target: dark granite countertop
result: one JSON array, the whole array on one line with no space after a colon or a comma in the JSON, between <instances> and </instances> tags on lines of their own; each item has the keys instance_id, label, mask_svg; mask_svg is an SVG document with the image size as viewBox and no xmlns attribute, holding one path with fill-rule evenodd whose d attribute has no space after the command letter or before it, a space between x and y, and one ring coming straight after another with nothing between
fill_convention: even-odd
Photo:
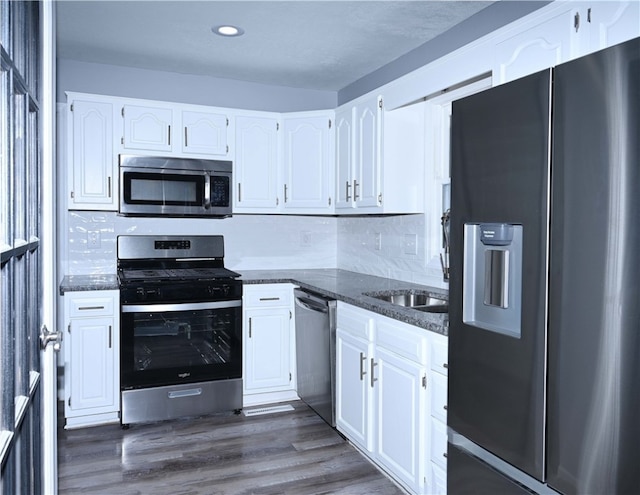
<instances>
[{"instance_id":1,"label":"dark granite countertop","mask_svg":"<svg viewBox=\"0 0 640 495\"><path fill-rule=\"evenodd\" d=\"M90 275L70 275L64 277L59 287L60 295L64 295L66 292L83 291L108 290L118 290L118 280L116 274L94 274Z\"/></svg>"},{"instance_id":2,"label":"dark granite countertop","mask_svg":"<svg viewBox=\"0 0 640 495\"><path fill-rule=\"evenodd\" d=\"M398 290L410 290L419 293L427 293L446 299L448 295L446 290L418 284L337 269L312 269L308 270L239 270L243 284L290 283L343 302L444 335L448 335L448 313L429 313L395 305L365 294ZM63 295L67 292L101 290L118 290L117 274L97 275L79 275L65 276L59 287L60 294Z\"/></svg>"},{"instance_id":3,"label":"dark granite countertop","mask_svg":"<svg viewBox=\"0 0 640 495\"><path fill-rule=\"evenodd\" d=\"M372 293L399 290L411 290L417 293L428 293L448 300L448 294L446 290L418 284L337 269L313 269L309 270L250 270L240 271L242 281L246 284L291 283L318 293L374 312L401 321L444 335L448 335L448 313L429 313L399 306L377 299L365 294Z\"/></svg>"}]
</instances>

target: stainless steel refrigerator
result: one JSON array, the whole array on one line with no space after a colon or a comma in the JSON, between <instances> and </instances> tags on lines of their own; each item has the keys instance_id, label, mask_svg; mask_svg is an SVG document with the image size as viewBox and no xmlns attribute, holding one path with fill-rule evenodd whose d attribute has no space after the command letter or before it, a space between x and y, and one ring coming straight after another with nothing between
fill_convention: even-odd
<instances>
[{"instance_id":1,"label":"stainless steel refrigerator","mask_svg":"<svg viewBox=\"0 0 640 495\"><path fill-rule=\"evenodd\" d=\"M455 102L452 120L452 180L448 422L448 489L451 494L555 493L586 494L640 494L640 41L636 39Z\"/></svg>"}]
</instances>

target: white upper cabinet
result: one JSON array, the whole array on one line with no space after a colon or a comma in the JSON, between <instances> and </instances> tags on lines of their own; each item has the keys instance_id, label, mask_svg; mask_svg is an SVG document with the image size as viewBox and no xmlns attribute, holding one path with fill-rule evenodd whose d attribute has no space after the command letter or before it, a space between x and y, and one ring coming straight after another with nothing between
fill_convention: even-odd
<instances>
[{"instance_id":1,"label":"white upper cabinet","mask_svg":"<svg viewBox=\"0 0 640 495\"><path fill-rule=\"evenodd\" d=\"M589 51L595 51L609 47L640 36L640 2L636 1L600 1L587 3L582 14L589 28Z\"/></svg>"},{"instance_id":2,"label":"white upper cabinet","mask_svg":"<svg viewBox=\"0 0 640 495\"><path fill-rule=\"evenodd\" d=\"M228 141L229 118L226 114L213 111L206 111L204 107L163 104L156 106L148 106L141 101L140 104L126 104L122 106L123 132L121 145L124 150L141 151L178 156L227 158L230 153Z\"/></svg>"},{"instance_id":3,"label":"white upper cabinet","mask_svg":"<svg viewBox=\"0 0 640 495\"><path fill-rule=\"evenodd\" d=\"M359 207L377 207L382 201L380 186L381 143L382 99L379 97L369 99L355 108L356 153L352 195L354 203Z\"/></svg>"},{"instance_id":4,"label":"white upper cabinet","mask_svg":"<svg viewBox=\"0 0 640 495\"><path fill-rule=\"evenodd\" d=\"M501 84L562 63L587 54L628 40L640 35L640 3L636 1L612 1L589 2L560 2L538 12L521 21L515 22L496 39L493 68L494 84Z\"/></svg>"},{"instance_id":5,"label":"white upper cabinet","mask_svg":"<svg viewBox=\"0 0 640 495\"><path fill-rule=\"evenodd\" d=\"M234 213L272 213L278 211L280 202L278 195L278 173L279 169L278 154L278 118L271 116L239 116L235 120L236 157L234 163L234 172L235 192L233 209Z\"/></svg>"},{"instance_id":6,"label":"white upper cabinet","mask_svg":"<svg viewBox=\"0 0 640 495\"><path fill-rule=\"evenodd\" d=\"M142 150L172 152L175 139L171 134L176 131L173 122L173 110L169 108L157 108L133 105L124 105L122 113L124 120L124 131L123 148L130 150Z\"/></svg>"},{"instance_id":7,"label":"white upper cabinet","mask_svg":"<svg viewBox=\"0 0 640 495\"><path fill-rule=\"evenodd\" d=\"M283 196L283 207L287 212L298 213L330 213L334 211L333 191L334 139L334 131L333 127L334 111L326 112L287 113L283 118L283 165L284 173Z\"/></svg>"},{"instance_id":8,"label":"white upper cabinet","mask_svg":"<svg viewBox=\"0 0 640 495\"><path fill-rule=\"evenodd\" d=\"M359 213L418 213L424 211L424 172L425 114L423 102L389 111L383 110L383 99L379 96L368 96L340 108L336 113L337 126L336 133L336 211L340 214Z\"/></svg>"},{"instance_id":9,"label":"white upper cabinet","mask_svg":"<svg viewBox=\"0 0 640 495\"><path fill-rule=\"evenodd\" d=\"M342 208L353 208L352 183L352 177L355 166L354 127L354 123L355 119L353 115L355 110L352 106L346 105L336 112L336 181L337 185L336 194L336 210L339 214Z\"/></svg>"},{"instance_id":10,"label":"white upper cabinet","mask_svg":"<svg viewBox=\"0 0 640 495\"><path fill-rule=\"evenodd\" d=\"M182 127L183 131L182 140L182 152L189 154L202 154L217 155L225 158L229 151L227 136L227 131L229 124L229 120L226 115L208 112L192 111L182 111Z\"/></svg>"},{"instance_id":11,"label":"white upper cabinet","mask_svg":"<svg viewBox=\"0 0 640 495\"><path fill-rule=\"evenodd\" d=\"M117 163L114 156L113 145L114 104L106 101L77 98L73 94L69 94L67 137L70 151L71 166L68 172L68 209L109 210L117 211Z\"/></svg>"},{"instance_id":12,"label":"white upper cabinet","mask_svg":"<svg viewBox=\"0 0 640 495\"><path fill-rule=\"evenodd\" d=\"M576 30L573 26L575 22L579 23L579 15L576 8L569 3L563 10L544 20L535 19L515 30L497 44L494 51L494 84L504 83L544 69L552 67L570 59L572 55L578 51L579 40Z\"/></svg>"}]
</instances>

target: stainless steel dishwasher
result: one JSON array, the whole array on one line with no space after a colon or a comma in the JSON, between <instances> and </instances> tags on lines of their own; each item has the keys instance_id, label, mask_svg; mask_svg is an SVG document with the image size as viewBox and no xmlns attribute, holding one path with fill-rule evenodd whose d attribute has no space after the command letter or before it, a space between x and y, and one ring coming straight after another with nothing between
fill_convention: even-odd
<instances>
[{"instance_id":1,"label":"stainless steel dishwasher","mask_svg":"<svg viewBox=\"0 0 640 495\"><path fill-rule=\"evenodd\" d=\"M296 340L297 382L298 396L329 424L335 428L335 380L336 358L336 301L306 290L295 289L295 318Z\"/></svg>"}]
</instances>

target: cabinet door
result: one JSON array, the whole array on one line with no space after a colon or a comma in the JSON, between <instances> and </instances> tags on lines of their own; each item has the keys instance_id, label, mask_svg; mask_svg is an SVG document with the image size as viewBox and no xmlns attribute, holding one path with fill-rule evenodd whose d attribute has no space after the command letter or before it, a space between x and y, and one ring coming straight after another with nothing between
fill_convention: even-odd
<instances>
[{"instance_id":1,"label":"cabinet door","mask_svg":"<svg viewBox=\"0 0 640 495\"><path fill-rule=\"evenodd\" d=\"M369 377L369 365L372 354L372 347L365 341L357 338L342 330L339 325L337 330L336 343L336 418L337 428L351 440L365 450L372 451L373 447L370 414L372 408Z\"/></svg>"},{"instance_id":2,"label":"cabinet door","mask_svg":"<svg viewBox=\"0 0 640 495\"><path fill-rule=\"evenodd\" d=\"M172 151L172 134L173 112L171 109L146 107L129 105L125 105L123 110L124 124L124 148L131 149L158 151Z\"/></svg>"},{"instance_id":3,"label":"cabinet door","mask_svg":"<svg viewBox=\"0 0 640 495\"><path fill-rule=\"evenodd\" d=\"M640 36L640 1L602 1L589 3L587 11L582 13L588 23L589 35L589 52L600 50L629 40Z\"/></svg>"},{"instance_id":4,"label":"cabinet door","mask_svg":"<svg viewBox=\"0 0 640 495\"><path fill-rule=\"evenodd\" d=\"M378 205L378 197L380 193L380 171L381 115L380 100L376 98L357 106L356 111L356 167L353 185L353 195L356 206L367 207Z\"/></svg>"},{"instance_id":5,"label":"cabinet door","mask_svg":"<svg viewBox=\"0 0 640 495\"><path fill-rule=\"evenodd\" d=\"M234 212L264 212L268 210L276 211L279 203L277 187L278 171L277 135L278 121L274 118L248 117L236 117L236 158L234 162L234 179L236 183L236 188Z\"/></svg>"},{"instance_id":6,"label":"cabinet door","mask_svg":"<svg viewBox=\"0 0 640 495\"><path fill-rule=\"evenodd\" d=\"M332 145L330 138L332 119L328 116L286 118L283 123L284 131L284 168L285 174L284 193L284 209L292 209L313 210L319 212L329 212L332 208L332 194L333 188L330 182L333 177L330 166L334 163L331 155Z\"/></svg>"},{"instance_id":7,"label":"cabinet door","mask_svg":"<svg viewBox=\"0 0 640 495\"><path fill-rule=\"evenodd\" d=\"M182 111L182 152L186 153L215 155L223 157L228 154L228 143L227 139L228 119L226 115L204 112Z\"/></svg>"},{"instance_id":8,"label":"cabinet door","mask_svg":"<svg viewBox=\"0 0 640 495\"><path fill-rule=\"evenodd\" d=\"M552 67L568 60L578 52L580 39L578 32L574 27L578 13L576 8L569 7L551 18L532 25L522 26L511 36L497 44L494 51L494 84L504 83L544 69Z\"/></svg>"},{"instance_id":9,"label":"cabinet door","mask_svg":"<svg viewBox=\"0 0 640 495\"><path fill-rule=\"evenodd\" d=\"M375 385L376 425L376 459L415 492L419 492L420 483L424 478L424 454L426 441L425 434L426 390L423 385L426 372L424 367L406 359L401 358L381 347L376 347L375 365L371 371L374 375Z\"/></svg>"},{"instance_id":10,"label":"cabinet door","mask_svg":"<svg viewBox=\"0 0 640 495\"><path fill-rule=\"evenodd\" d=\"M112 210L117 210L117 196L114 189L114 177L116 177L116 167L113 150L113 105L109 103L76 100L71 103L72 165L72 173L69 209Z\"/></svg>"},{"instance_id":11,"label":"cabinet door","mask_svg":"<svg viewBox=\"0 0 640 495\"><path fill-rule=\"evenodd\" d=\"M336 209L353 208L353 193L352 189L353 185L352 179L354 170L354 156L353 111L353 107L348 107L336 113L336 202Z\"/></svg>"},{"instance_id":12,"label":"cabinet door","mask_svg":"<svg viewBox=\"0 0 640 495\"><path fill-rule=\"evenodd\" d=\"M69 371L70 375L70 394L67 405L73 413L66 416L77 414L96 414L117 411L119 407L119 394L118 385L115 377L120 370L116 369L117 339L117 329L111 316L100 318L72 319L69 327L70 351Z\"/></svg>"},{"instance_id":13,"label":"cabinet door","mask_svg":"<svg viewBox=\"0 0 640 495\"><path fill-rule=\"evenodd\" d=\"M279 390L285 390L291 387L290 340L290 328L291 314L289 309L275 308L262 310L245 310L245 365L244 382L245 392L249 393L259 391L263 392Z\"/></svg>"}]
</instances>

